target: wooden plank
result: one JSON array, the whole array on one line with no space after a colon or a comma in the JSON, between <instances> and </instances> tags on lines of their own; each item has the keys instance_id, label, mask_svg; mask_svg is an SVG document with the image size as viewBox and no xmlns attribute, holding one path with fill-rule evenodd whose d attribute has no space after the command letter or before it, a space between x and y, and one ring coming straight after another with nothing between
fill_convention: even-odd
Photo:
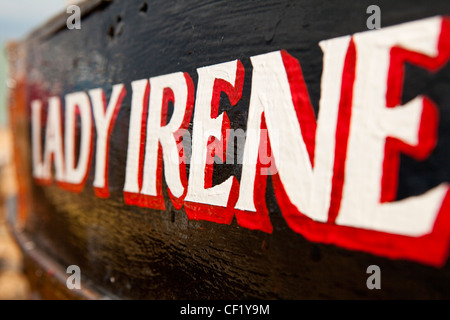
<instances>
[{"instance_id":1,"label":"wooden plank","mask_svg":"<svg viewBox=\"0 0 450 320\"><path fill-rule=\"evenodd\" d=\"M224 223L200 210L188 217L184 208L171 201L166 178L159 179L165 210L126 204L124 194L133 93L132 81L185 72L192 80L195 104L199 102L199 68L240 60L243 68L243 95L233 104L227 94L220 92L218 114L226 112L233 130L246 130L255 77L252 57L285 50L284 63L298 61L315 116L320 113L319 102L324 89L321 85L325 58L318 42L368 31L366 9L374 2L381 8L381 30L431 17L439 19L450 13L450 4L445 1L436 1L431 7L427 1L408 2L368 1L319 2L315 1L222 1L218 2L188 1L177 2L139 1L94 2L86 6L90 12L82 17L80 30L66 30L64 14L30 35L21 45L26 53L26 94L20 93L17 97L25 97L23 119L15 123L17 145L27 145L21 148L19 174L25 173L30 203L24 223L23 236L34 244L34 249L49 257L64 270L70 265L77 265L93 289L121 298L142 299L253 299L422 298L449 298L450 271L447 259L439 258L448 246L449 236L445 221L449 213L446 206L439 215L440 240L433 236L427 244L414 239L380 235L387 232L359 233L354 226L343 230L334 222L305 222L311 229L298 226L288 218L293 212L282 199L277 176L267 176L267 187L259 197L267 206L271 229L253 230L233 216ZM96 127L93 121L88 175L78 192L72 192L54 180L44 186L32 176L32 100L42 101L42 149L45 145L49 97L57 97L61 100L62 126L67 126L67 94L101 88L109 102L115 84L123 84L126 91L110 134L109 156L107 161L109 197L100 198L93 187L96 162ZM450 70L445 62L433 73L414 63L406 63L401 103L405 103L419 94L425 94L434 102L439 114L438 139L429 156L420 161L401 154L397 194L390 202L421 195L432 188L448 182L450 178L448 144L450 136L449 80ZM221 184L232 176L241 183L242 162L213 165L212 186ZM369 265L378 265L381 271L382 289L369 290L367 286ZM75 156L79 157L81 120L76 118ZM392 239L392 245L405 249L394 251L377 244L377 239ZM432 243L440 253L414 254L414 246L422 250ZM187 129L191 137L195 137L196 104ZM363 47L357 47L355 65L362 57ZM169 104L165 117L171 118L175 107ZM359 196L364 197L372 191L362 190ZM193 168L187 163L187 176ZM219 214L217 207L208 213ZM169 170L164 166L161 178ZM361 249L356 237L361 236Z\"/></svg>"}]
</instances>

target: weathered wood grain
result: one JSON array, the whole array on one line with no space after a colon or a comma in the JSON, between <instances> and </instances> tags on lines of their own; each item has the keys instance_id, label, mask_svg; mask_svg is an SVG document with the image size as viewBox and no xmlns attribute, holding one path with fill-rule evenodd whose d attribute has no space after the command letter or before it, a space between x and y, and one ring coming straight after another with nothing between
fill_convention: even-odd
<instances>
[{"instance_id":1,"label":"weathered wood grain","mask_svg":"<svg viewBox=\"0 0 450 320\"><path fill-rule=\"evenodd\" d=\"M27 39L27 101L101 87L109 98L112 84L125 83L127 93L111 136L109 171L110 199L95 198L92 186L94 160L84 190L79 194L68 192L55 186L32 186L32 201L24 232L42 251L62 266L79 265L83 276L100 289L121 298L142 299L242 299L449 298L450 265L438 269L411 262L384 258L309 241L289 228L281 214L269 178L266 199L274 232L269 234L239 227L234 219L230 226L203 221L188 220L184 210L176 210L165 193L166 212L124 205L123 191L131 98L131 81L179 71L188 72L196 86L197 80L196 68L240 58L245 68L243 96L235 107L231 107L227 97L223 95L219 112L226 111L231 121L231 128L245 130L246 126L252 67L248 57L277 50L284 49L300 61L313 106L317 115L322 67L322 53L318 45L319 41L366 30L367 6L374 3L380 6L383 27L435 15L450 15L450 4L445 1L414 1L320 1L138 1L109 1L91 9L83 18L81 31L64 29L64 16L60 16L59 26L45 26ZM433 75L409 65L406 69L404 99L408 100L421 92L429 95L438 105L441 116L438 146L430 158L420 163L402 155L398 198L419 194L442 181L450 181L448 144L450 137L450 70L448 66ZM381 267L382 273L382 290L368 290L366 286L366 268L373 263ZM213 184L219 183L233 174L240 179L241 165L214 166ZM30 172L31 164L28 156L26 172Z\"/></svg>"}]
</instances>

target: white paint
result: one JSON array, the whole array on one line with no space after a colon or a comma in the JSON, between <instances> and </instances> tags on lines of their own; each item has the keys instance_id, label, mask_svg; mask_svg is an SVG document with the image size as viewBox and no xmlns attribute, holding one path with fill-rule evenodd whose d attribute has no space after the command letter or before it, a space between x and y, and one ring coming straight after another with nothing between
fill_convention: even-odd
<instances>
[{"instance_id":1,"label":"white paint","mask_svg":"<svg viewBox=\"0 0 450 320\"><path fill-rule=\"evenodd\" d=\"M65 95L65 134L64 138L65 156L65 170L66 168L65 182L76 185L82 183L87 173L91 146L92 130L91 107L88 95L84 92L76 92ZM79 110L81 135L80 142L80 152L77 162L75 158L75 141L77 110Z\"/></svg>"},{"instance_id":2,"label":"white paint","mask_svg":"<svg viewBox=\"0 0 450 320\"><path fill-rule=\"evenodd\" d=\"M412 145L417 144L418 133L423 105L423 97L417 97L407 104L393 108L386 108L387 78L388 74L391 48L397 46L432 57L437 55L437 45L441 29L441 18L431 18L374 31L355 34L354 39L358 55L357 60L351 123L346 164L345 181L340 211L336 223L343 225L411 236L420 236L431 232L438 212L448 188L447 184L442 184L421 195L390 203L380 203L381 183L386 137L394 137Z\"/></svg>"},{"instance_id":3,"label":"white paint","mask_svg":"<svg viewBox=\"0 0 450 320\"><path fill-rule=\"evenodd\" d=\"M129 126L127 156L124 192L139 193L140 191L138 180L139 172L139 162L141 143L144 143L141 141L142 121L142 114L144 110L144 104L147 98L146 93L147 86L149 86L148 79L142 79L131 82L132 89L131 110Z\"/></svg>"},{"instance_id":4,"label":"white paint","mask_svg":"<svg viewBox=\"0 0 450 320\"><path fill-rule=\"evenodd\" d=\"M180 163L176 138L175 134L182 126L186 111L188 95L188 86L185 78L182 72L150 78L150 96L147 128L143 183L141 193L145 195L157 196L157 179L161 177L157 177L158 154L158 147L160 143L162 147L165 180L172 194L178 198L182 196L184 192L184 187L182 184L180 174ZM163 102L163 93L165 88L171 89L174 96L174 110L170 120L166 125L161 126Z\"/></svg>"},{"instance_id":5,"label":"white paint","mask_svg":"<svg viewBox=\"0 0 450 320\"><path fill-rule=\"evenodd\" d=\"M192 155L190 167L188 190L185 200L189 201L217 206L226 207L234 177L232 176L223 182L210 188L205 188L205 170L207 158L207 144L210 137L222 140L222 131L224 116L223 112L215 118L211 118L211 101L215 79L221 79L235 86L238 59L234 61L218 64L197 69L198 75L198 83L195 106L193 124L192 147Z\"/></svg>"},{"instance_id":6,"label":"white paint","mask_svg":"<svg viewBox=\"0 0 450 320\"><path fill-rule=\"evenodd\" d=\"M323 52L323 69L321 81L321 91L316 132L315 157L315 165L313 173L312 191L310 197L309 213L311 218L324 222L328 217L328 211L330 206L332 186L333 171L335 158L336 134L342 83L342 78L345 60L351 38L350 36L346 36L323 41L322 40L319 44Z\"/></svg>"},{"instance_id":7,"label":"white paint","mask_svg":"<svg viewBox=\"0 0 450 320\"><path fill-rule=\"evenodd\" d=\"M317 221L327 221L329 207L334 159L335 137L343 65L350 38L344 37L323 42L321 46L324 52L324 69L322 79L322 94L318 124L316 132L315 165L313 170L297 117L291 94L288 79L280 51L251 57L253 68L252 85L247 126L248 133L244 149L242 174L240 184L240 193L236 208L241 210L256 211L254 197L256 167L261 131L261 114L264 113L272 149L280 179L291 201L299 211Z\"/></svg>"},{"instance_id":8,"label":"white paint","mask_svg":"<svg viewBox=\"0 0 450 320\"><path fill-rule=\"evenodd\" d=\"M90 90L89 93L91 99L97 138L96 139L95 173L93 185L98 188L105 188L105 178L107 174L106 170L107 152L110 137L109 132L112 124L112 120L114 113L118 112L119 107L120 109L119 99L125 89L124 84L117 84L113 86L110 100L107 107L105 105L105 96L103 90L100 88Z\"/></svg>"},{"instance_id":9,"label":"white paint","mask_svg":"<svg viewBox=\"0 0 450 320\"><path fill-rule=\"evenodd\" d=\"M446 182L420 195L389 203L380 203L384 153L386 138L393 137L412 145L417 145L424 98L420 96L402 106L386 108L387 81L391 47L397 46L432 57L437 55L437 45L441 29L442 18L436 17L374 31L357 34L353 37L357 53L353 101L341 207L336 224L409 236L420 236L431 232L444 198L449 188ZM253 74L241 179L237 209L256 212L255 198L262 195L254 195L257 158L260 151L261 117L264 113L278 174L289 199L298 211L317 221L326 222L330 204L336 141L336 132L344 64L351 37L347 36L319 42L323 53L323 72L321 82L321 96L316 130L314 168L311 163L294 105L282 56L279 51L252 57ZM162 145L165 179L172 194L179 198L185 191L181 180L176 136L186 113L188 86L182 72L166 75L132 82L132 94L124 191L156 196L158 144ZM73 184L81 184L87 175L91 148L92 130L91 107L88 95L84 91L65 95L65 118L64 151L61 120L61 100L57 97L49 97L44 149L41 142L42 101L34 100L31 104L33 176L37 179L50 180L54 164L56 180ZM187 201L223 207L227 207L234 176L213 187L205 188L205 170L207 163L207 145L210 137L222 140L225 113L211 118L211 102L215 79L221 79L235 86L238 60L197 69L198 79L193 126L192 152ZM101 187L105 185L108 133L119 96L124 88L122 84L114 86L111 98L106 111L101 89L90 90L97 133L96 166L94 186ZM175 95L174 112L168 125L161 125L162 105L164 88L170 88ZM147 126L144 157L143 188L139 188L140 161L143 129L146 122ZM77 109L80 117L80 156L75 159ZM148 90L151 83L148 118L143 118ZM282 212L287 217L294 217L298 212Z\"/></svg>"}]
</instances>

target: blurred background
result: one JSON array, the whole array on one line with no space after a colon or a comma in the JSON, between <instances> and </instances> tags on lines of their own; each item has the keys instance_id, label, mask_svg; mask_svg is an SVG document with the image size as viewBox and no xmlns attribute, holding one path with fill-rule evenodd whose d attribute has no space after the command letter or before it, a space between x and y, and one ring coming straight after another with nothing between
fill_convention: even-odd
<instances>
[{"instance_id":1,"label":"blurred background","mask_svg":"<svg viewBox=\"0 0 450 320\"><path fill-rule=\"evenodd\" d=\"M14 82L8 78L8 60L6 52L6 47L9 41L19 41L27 36L32 30L37 28L53 16L61 12L65 12L67 6L81 1L55 0L0 0L0 300L30 299L28 284L22 273L22 257L19 249L10 234L6 220L3 199L9 194L15 193L15 177L12 159L12 152L11 136L8 125L8 112L7 107L8 89L14 87Z\"/></svg>"}]
</instances>

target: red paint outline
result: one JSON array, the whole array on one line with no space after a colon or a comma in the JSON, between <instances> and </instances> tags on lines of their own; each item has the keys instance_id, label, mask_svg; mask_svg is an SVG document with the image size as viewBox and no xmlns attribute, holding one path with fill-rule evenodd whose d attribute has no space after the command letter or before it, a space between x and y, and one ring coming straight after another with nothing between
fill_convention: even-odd
<instances>
[{"instance_id":1,"label":"red paint outline","mask_svg":"<svg viewBox=\"0 0 450 320\"><path fill-rule=\"evenodd\" d=\"M126 89L123 85L116 103L113 107L114 108L112 116L107 129L106 141L105 160L104 158L105 164L105 169L103 173L104 177L104 187L100 188L94 186L94 193L97 197L102 198L109 198L110 194L109 189L108 176L109 170L109 155L110 139L116 120L116 119L121 107L123 99L126 94ZM103 118L105 115L107 110L106 97L104 91L102 89L103 114ZM95 160L98 161L98 159Z\"/></svg>"},{"instance_id":2,"label":"red paint outline","mask_svg":"<svg viewBox=\"0 0 450 320\"><path fill-rule=\"evenodd\" d=\"M427 158L433 150L437 143L438 135L438 109L430 99L424 97L422 114L418 136L418 143L415 147L395 138L391 137L386 138L385 153L383 164L382 189L380 202L384 203L394 201L397 195L398 179L398 174L400 163L400 153L406 154L418 160L423 160ZM401 100L404 80L404 65L407 61L416 66L423 67L431 72L435 72L445 64L450 56L450 42L444 40L450 38L450 19L444 18L442 22L441 32L438 44L438 57L431 57L415 52L406 50L400 47L392 47L390 55L390 64L387 82L386 102L388 108L393 108L401 104Z\"/></svg>"},{"instance_id":3,"label":"red paint outline","mask_svg":"<svg viewBox=\"0 0 450 320\"><path fill-rule=\"evenodd\" d=\"M145 93L144 102L144 106L141 121L141 137L140 144L139 167L139 172L138 181L140 193L124 192L125 200L127 204L159 210L166 210L164 199L162 192L162 148L160 143L158 143L156 177L156 185L157 195L154 196L142 194L142 189L146 143L149 102L149 97L151 89L150 84L148 81ZM161 126L166 125L167 115L167 109L169 100L174 100L172 90L169 91L164 88L162 102L162 109ZM172 97L169 97L171 93Z\"/></svg>"},{"instance_id":4,"label":"red paint outline","mask_svg":"<svg viewBox=\"0 0 450 320\"><path fill-rule=\"evenodd\" d=\"M42 165L46 164L45 163L45 152L47 141L46 136L47 125L48 119L48 109L49 107L48 102L49 98L41 100L40 130L40 134L41 142L40 140L42 154L41 155ZM63 177L65 174L65 161L64 148L63 139L64 141L63 128L64 118L62 110L62 105L61 98L55 96L50 98L58 98L60 120L59 123L59 129L61 140L61 153L63 169ZM50 174L48 179L41 178L37 178L33 177L33 179L37 185L46 186L50 186L53 182L54 173L53 175L54 167L54 151L50 155ZM44 126L46 129L42 138L42 133ZM59 180L56 180L58 184L63 182ZM47 108L43 108L45 104Z\"/></svg>"},{"instance_id":5,"label":"red paint outline","mask_svg":"<svg viewBox=\"0 0 450 320\"><path fill-rule=\"evenodd\" d=\"M57 186L65 190L75 193L80 193L83 189L86 183L89 173L91 165L92 159L93 132L93 125L94 120L92 114L92 108L89 96L84 92L82 92L86 94L89 105L89 116L91 120L91 125L89 129L89 143L88 147L89 151L87 156L88 160L85 172L83 178L80 183L72 183L64 181L62 182L57 182ZM77 141L76 137L77 135L77 127L76 123L78 118L79 118L81 122L81 114L79 106L75 104L74 111L75 109L74 126L74 153L73 153L75 157L77 153L75 149L76 149ZM78 155L78 160L74 157L74 169L78 163L81 152L81 149ZM81 140L80 141L80 149L81 147ZM79 138L81 139L81 133ZM65 139L65 135L63 136ZM67 133L64 131L65 134Z\"/></svg>"},{"instance_id":6,"label":"red paint outline","mask_svg":"<svg viewBox=\"0 0 450 320\"><path fill-rule=\"evenodd\" d=\"M183 76L186 82L187 96L186 106L183 121L179 128L174 134L178 150L179 159L180 177L184 190L183 194L178 198L173 195L169 188L167 188L168 193L174 207L178 210L182 208L187 191L188 179L187 181L185 154L182 142L182 137L186 131L189 125L195 100L194 91L194 84L189 74L185 72ZM158 142L156 177L156 184L157 196L146 195L139 193L124 192L125 204L134 205L160 210L166 210L165 202L162 190L163 168L163 152L161 144ZM148 101L150 89L150 84L148 83L148 89L145 94L143 114L141 126L141 142L139 165L139 189L142 190L143 168L145 152L145 142L148 112ZM161 121L161 127L167 125L168 104L171 100L175 104L175 97L172 89L166 86L163 90Z\"/></svg>"},{"instance_id":7,"label":"red paint outline","mask_svg":"<svg viewBox=\"0 0 450 320\"><path fill-rule=\"evenodd\" d=\"M293 103L299 124L310 158L312 168L314 168L314 151L315 147L316 119L314 112L303 76L300 64L297 60L285 51L280 51L281 55L290 87ZM316 236L316 227L319 223L313 220L298 210L296 206L291 202L278 173L272 177L274 192L283 216L290 228L296 232L308 237L311 232Z\"/></svg>"},{"instance_id":8,"label":"red paint outline","mask_svg":"<svg viewBox=\"0 0 450 320\"><path fill-rule=\"evenodd\" d=\"M336 135L336 156L334 169L332 193L328 224L317 222L301 215L296 216L296 208L291 204L278 175L273 176L275 194L283 214L290 227L311 241L337 245L347 249L362 251L394 259L407 259L441 268L445 263L448 256L450 235L450 190L446 195L441 206L431 233L420 237L413 237L333 224L339 209L342 192L345 159L349 128L346 124L350 122L351 112L350 105L354 80L354 73L355 59L351 43L350 43L345 62L342 81L341 97ZM420 148L416 149L403 143L394 146L419 158L427 157L435 143L435 132L433 128L437 122L437 115L435 107L429 99L424 99L424 108L420 132L419 131ZM432 70L436 70L448 61L450 50L449 34L450 30L449 19L445 18L442 23L442 29L439 41L439 56L435 58L425 57L415 53L406 56L410 62L425 66ZM400 94L398 87L402 88L402 81L393 83L393 77L399 77L399 71L394 69L390 74L390 85L394 86L388 94L392 106L399 104L392 97ZM394 53L398 54L400 49L393 49ZM296 223L291 222L295 217Z\"/></svg>"},{"instance_id":9,"label":"red paint outline","mask_svg":"<svg viewBox=\"0 0 450 320\"><path fill-rule=\"evenodd\" d=\"M341 202L351 111L351 102L355 77L356 51L352 40L349 45L344 65L336 135L336 156L333 170L332 193L328 223L316 222L299 212L295 206L291 203L278 174L273 175L273 184L277 201L289 227L309 240L329 244L335 244L347 249L358 250L395 259L407 259L439 267L444 265L447 259L450 243L450 189L446 194L439 211L432 232L420 237L412 237L334 224ZM387 202L395 199L398 180L398 154L402 152L419 159L424 159L430 154L436 143L437 109L431 100L424 98L418 145L412 146L393 138L387 137L383 167L381 202ZM442 21L438 47L438 57L429 57L396 47L391 49L391 64L388 77L387 106L393 107L399 104L404 78L403 65L405 61L435 71L447 63L450 53L450 20L446 16ZM295 109L312 165L314 166L315 131L316 121L298 61L284 51L281 51ZM233 208L238 196L238 181L233 176L233 183L226 208L190 202L185 203L186 212L189 219L202 220L230 224L233 217ZM265 200L261 195L265 194L267 179L256 172L254 199L257 210L251 217L246 211L234 210L239 225L252 229L258 229L270 233L272 231ZM232 95L238 86L239 60L235 87L224 81L214 84L211 114L217 117L218 103L221 91L226 92L233 101ZM139 165L139 187L142 187L143 143L145 139L148 102L148 93L144 99L143 119L141 125L141 143ZM226 142L228 138L224 133L222 141L214 139L207 145L211 157L219 150L221 155L225 158ZM124 192L126 200L141 204L140 195ZM213 169L206 166L205 186L211 186ZM227 127L228 117L224 114L222 130ZM91 141L88 171L89 171L92 148L92 125L91 127ZM262 115L261 128L265 127L264 112ZM257 169L262 167L259 155ZM260 218L270 224L260 224ZM242 93L242 86L239 95L239 100ZM270 151L270 141L266 141L268 145ZM159 145L158 156L161 151ZM215 104L217 99L217 111Z\"/></svg>"},{"instance_id":10,"label":"red paint outline","mask_svg":"<svg viewBox=\"0 0 450 320\"><path fill-rule=\"evenodd\" d=\"M270 167L274 161L273 155L271 151L270 140L267 134L261 134L260 139L259 146L263 145L267 146L266 150L269 155L270 152L270 156L265 164L261 159L260 146L258 149L258 154L253 194L253 199L256 211L252 211L236 209L234 211L238 225L253 230L259 230L268 233L273 233L273 226L270 220L265 198L267 183L267 176ZM261 115L261 123L260 127L261 131L267 130L267 126L265 120L264 111ZM264 172L267 174L261 174Z\"/></svg>"},{"instance_id":11,"label":"red paint outline","mask_svg":"<svg viewBox=\"0 0 450 320\"><path fill-rule=\"evenodd\" d=\"M149 82L147 78L146 85L143 100L143 105L141 117L141 128L139 140L139 149L138 178L137 176L139 190L143 189L142 188L143 180L143 169L145 153L146 136L149 101L150 87ZM125 204L130 205L142 207L147 207L147 206L144 200L141 196L140 192L136 193L133 192L123 191L124 200Z\"/></svg>"},{"instance_id":12,"label":"red paint outline","mask_svg":"<svg viewBox=\"0 0 450 320\"><path fill-rule=\"evenodd\" d=\"M291 96L301 131L307 150L312 167L314 167L315 135L317 126L316 117L312 106L299 61L293 57L285 50L281 50L280 53L289 83ZM267 145L267 152L271 152L271 160L268 164L272 162L276 165L276 159L274 159L271 151L270 140L267 135L261 135L260 142L258 149L258 158L254 186L253 200L256 208L256 212L244 210L235 210L237 219L240 225L252 229L256 229L272 234L273 228L269 218L265 196L265 192L267 184L267 176L261 175L262 171L267 165L262 164L260 151L262 143ZM307 234L317 223L299 211L292 203L287 195L278 173L272 174L272 183L275 191L275 195L283 216L291 229L300 234ZM264 113L262 113L261 126L261 130L267 130Z\"/></svg>"},{"instance_id":13,"label":"red paint outline","mask_svg":"<svg viewBox=\"0 0 450 320\"><path fill-rule=\"evenodd\" d=\"M345 173L345 167L351 119L353 99L353 90L356 74L356 61L357 57L355 44L352 37L345 58L342 77L341 87L341 91L335 138L335 150L332 183L332 188L330 196L330 203L328 215L328 223L334 224L340 209L344 183Z\"/></svg>"},{"instance_id":14,"label":"red paint outline","mask_svg":"<svg viewBox=\"0 0 450 320\"><path fill-rule=\"evenodd\" d=\"M337 245L346 249L362 251L394 259L406 259L441 268L445 263L448 256L450 237L450 189L447 193L442 203L432 232L419 238L333 224L339 211L342 193L351 111L356 61L356 52L353 41L351 41L346 55L342 79L341 95L336 133L336 157L333 171L332 192L332 198L330 203L329 218L327 223L317 222L304 215L291 203L278 174L273 175L272 179L276 198L285 219L291 229L311 241ZM405 145L393 145L402 151L422 159L428 156L435 144L437 117L436 108L430 100L425 97L420 133L419 131L420 149ZM426 67L432 70L436 70L447 62L450 55L450 24L448 19L444 17L439 42L439 54L437 58L425 57L415 53L406 56L410 62ZM293 103L299 116L300 106L308 106L306 95L298 97L299 92L305 94L304 85L297 83L303 81L302 77L291 75L301 72L298 62L287 54L282 52L283 60L290 85L293 92ZM255 188L254 199L258 214L264 218L267 213L265 199L266 179L257 176L255 180ZM402 88L402 81L393 84L392 77L399 77L398 70L394 70L390 75L390 85L394 86L388 94L395 96L400 94L398 87ZM311 158L310 148L313 140L305 138L305 143L309 144L308 150ZM308 124L299 120L299 124L307 131ZM399 53L398 49L393 49L394 55ZM304 116L306 110L302 110L300 118ZM311 118L308 113L306 113L306 120ZM391 103L396 106L399 102Z\"/></svg>"},{"instance_id":15,"label":"red paint outline","mask_svg":"<svg viewBox=\"0 0 450 320\"><path fill-rule=\"evenodd\" d=\"M202 220L225 224L231 224L234 214L234 207L238 199L239 191L239 184L236 177L232 176L232 184L226 207L215 206L193 202L186 201L184 205L187 216L191 220ZM235 82L234 86L230 83L222 79L215 79L213 87L211 102L211 119L215 119L218 115L221 93L224 92L228 97L231 105L235 106L242 96L243 84L244 82L245 70L240 60L236 60L237 64ZM212 187L212 181L214 166L214 156L217 154L222 161L226 162L226 151L229 138L230 122L226 112L223 112L222 126L221 130L222 136L221 140L211 136L207 144L207 156L205 168L205 180L204 187L208 188Z\"/></svg>"},{"instance_id":16,"label":"red paint outline","mask_svg":"<svg viewBox=\"0 0 450 320\"><path fill-rule=\"evenodd\" d=\"M174 134L178 150L180 176L181 182L184 188L183 194L178 198L173 195L168 187L168 193L174 207L178 210L182 208L184 203L184 199L187 193L188 181L186 171L186 164L185 153L184 148L182 143L183 137L188 128L192 114L195 100L195 90L193 80L186 71L183 75L184 75L186 81L188 92L184 118L180 127Z\"/></svg>"},{"instance_id":17,"label":"red paint outline","mask_svg":"<svg viewBox=\"0 0 450 320\"><path fill-rule=\"evenodd\" d=\"M148 195L140 193L140 198L145 207L160 210L166 210L164 198L162 190L162 182L163 154L162 145L158 142L157 158L156 179L156 196ZM172 89L167 87L163 89L162 99L161 116L160 126L162 127L167 125L167 121L168 105L170 101L173 103L175 102L174 94Z\"/></svg>"}]
</instances>

